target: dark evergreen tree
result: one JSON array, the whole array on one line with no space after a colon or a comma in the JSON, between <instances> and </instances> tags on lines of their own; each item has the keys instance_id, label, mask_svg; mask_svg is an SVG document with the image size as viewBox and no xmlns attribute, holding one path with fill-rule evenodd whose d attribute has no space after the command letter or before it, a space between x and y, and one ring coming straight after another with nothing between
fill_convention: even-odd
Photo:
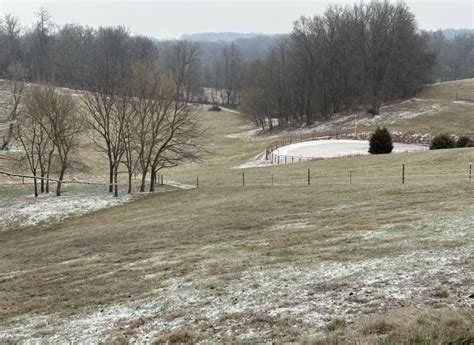
<instances>
[{"instance_id":1,"label":"dark evergreen tree","mask_svg":"<svg viewBox=\"0 0 474 345\"><path fill-rule=\"evenodd\" d=\"M381 129L378 127L372 135L370 141L369 153L374 154L386 154L391 153L393 149L393 145L391 136L389 132L385 127Z\"/></svg>"}]
</instances>

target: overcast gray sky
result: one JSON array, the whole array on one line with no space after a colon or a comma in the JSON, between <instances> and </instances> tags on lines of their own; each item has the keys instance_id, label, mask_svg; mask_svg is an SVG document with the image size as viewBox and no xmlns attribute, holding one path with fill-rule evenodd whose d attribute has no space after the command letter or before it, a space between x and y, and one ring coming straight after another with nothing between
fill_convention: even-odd
<instances>
[{"instance_id":1,"label":"overcast gray sky","mask_svg":"<svg viewBox=\"0 0 474 345\"><path fill-rule=\"evenodd\" d=\"M316 13L322 13L329 3L351 4L355 1L312 1L308 0L290 1L251 1L247 0L235 1L221 1L207 2L190 0L186 1L126 1L98 0L94 1L60 0L53 1L35 0L0 0L0 15L8 13L18 17L23 25L31 25L39 8L45 7L50 13L55 24L78 23L94 27L103 26L125 25L134 33L160 38L176 38L185 33L212 32L239 32L284 33L291 31L292 23L301 15L312 15ZM415 14L421 29L458 28L474 28L474 0L407 0L406 2Z\"/></svg>"}]
</instances>

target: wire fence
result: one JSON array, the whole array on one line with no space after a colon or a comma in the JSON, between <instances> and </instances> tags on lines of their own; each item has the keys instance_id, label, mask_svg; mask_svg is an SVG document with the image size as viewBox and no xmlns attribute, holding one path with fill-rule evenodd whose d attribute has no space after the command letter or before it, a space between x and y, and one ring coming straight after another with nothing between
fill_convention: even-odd
<instances>
[{"instance_id":1,"label":"wire fence","mask_svg":"<svg viewBox=\"0 0 474 345\"><path fill-rule=\"evenodd\" d=\"M273 164L280 164L299 163L326 159L328 158L301 156L283 155L274 152L281 147L297 143L310 141L329 140L334 139L338 140L343 139L362 140L369 141L372 134L371 132L351 133L341 133L335 132L332 134L324 136L319 136L315 133L306 133L298 135L285 137L284 139L273 142L265 148L265 159ZM430 135L421 136L408 133L401 133L395 132L391 134L393 142L397 143L429 146L432 139Z\"/></svg>"},{"instance_id":2,"label":"wire fence","mask_svg":"<svg viewBox=\"0 0 474 345\"><path fill-rule=\"evenodd\" d=\"M328 166L322 167L317 164L304 166L284 167L268 169L262 168L229 172L218 174L206 173L192 175L164 174L158 175L155 183L158 189L161 185L181 189L221 188L232 189L285 188L297 188L307 186L321 187L321 189L344 188L348 190L352 186L357 186L381 188L406 185L411 186L442 186L453 182L468 183L472 181L472 163L444 164L426 166L422 163L397 164L373 165L366 166L362 163L352 162L346 165L340 163L336 166ZM83 188L99 188L106 192L109 184L104 182L68 180L63 182L64 187L70 184L77 186L71 191L78 191ZM11 175L9 185L21 184L32 185L32 176ZM133 192L139 192L140 175L133 180ZM119 185L120 194L124 194L128 190L124 179ZM148 180L146 190L149 190L150 183Z\"/></svg>"},{"instance_id":3,"label":"wire fence","mask_svg":"<svg viewBox=\"0 0 474 345\"><path fill-rule=\"evenodd\" d=\"M193 188L221 187L232 188L288 187L315 186L346 186L350 185L369 186L426 185L439 185L454 182L467 182L472 181L472 162L458 165L446 165L429 169L422 165L395 165L373 166L369 168L360 167L325 170L320 169L316 166L309 168L293 168L289 171L268 170L262 171L244 171L236 173L218 176L203 175L189 176L170 176L162 175L158 179L158 184L165 184L171 180L176 187L182 186L188 189Z\"/></svg>"}]
</instances>

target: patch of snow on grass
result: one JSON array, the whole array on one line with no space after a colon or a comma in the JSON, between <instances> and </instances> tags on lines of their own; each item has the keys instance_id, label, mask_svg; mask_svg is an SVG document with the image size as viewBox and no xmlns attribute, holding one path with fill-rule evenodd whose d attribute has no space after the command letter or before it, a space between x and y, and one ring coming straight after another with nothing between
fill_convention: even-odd
<instances>
[{"instance_id":1,"label":"patch of snow on grass","mask_svg":"<svg viewBox=\"0 0 474 345\"><path fill-rule=\"evenodd\" d=\"M163 183L166 185L174 187L181 189L193 189L197 187L192 185L180 183L175 181L168 180L164 180Z\"/></svg>"},{"instance_id":2,"label":"patch of snow on grass","mask_svg":"<svg viewBox=\"0 0 474 345\"><path fill-rule=\"evenodd\" d=\"M123 195L116 198L110 195L79 195L55 197L49 195L36 198L32 197L9 199L0 199L0 207L2 211L0 214L0 231L15 229L42 224L48 224L58 222L68 217L80 215L109 207L123 204L132 200L132 196L128 195Z\"/></svg>"},{"instance_id":3,"label":"patch of snow on grass","mask_svg":"<svg viewBox=\"0 0 474 345\"><path fill-rule=\"evenodd\" d=\"M251 160L237 166L231 168L234 169L244 169L249 168L262 167L271 165L271 162L265 159L265 152L262 152L256 156Z\"/></svg>"},{"instance_id":4,"label":"patch of snow on grass","mask_svg":"<svg viewBox=\"0 0 474 345\"><path fill-rule=\"evenodd\" d=\"M474 102L462 101L453 101L453 103L458 104L469 105L473 105L474 107Z\"/></svg>"}]
</instances>

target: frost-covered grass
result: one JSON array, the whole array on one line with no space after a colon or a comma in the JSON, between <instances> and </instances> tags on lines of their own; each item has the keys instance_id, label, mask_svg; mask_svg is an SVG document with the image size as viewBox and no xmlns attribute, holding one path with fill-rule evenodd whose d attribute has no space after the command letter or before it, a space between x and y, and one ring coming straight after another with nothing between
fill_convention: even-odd
<instances>
[{"instance_id":1,"label":"frost-covered grass","mask_svg":"<svg viewBox=\"0 0 474 345\"><path fill-rule=\"evenodd\" d=\"M115 198L111 195L104 193L100 195L92 195L83 193L58 197L51 194L47 195L41 195L37 198L30 195L26 196L17 196L9 198L0 198L0 208L2 211L0 214L0 231L13 230L17 230L26 227L30 227L38 225L49 225L59 222L65 218L84 214L104 208L123 204L132 200L133 196L126 194Z\"/></svg>"},{"instance_id":2,"label":"frost-covered grass","mask_svg":"<svg viewBox=\"0 0 474 345\"><path fill-rule=\"evenodd\" d=\"M372 316L402 307L414 307L421 310L471 307L472 263L474 220L471 207L465 212L434 218L423 218L409 225L390 225L370 230L340 231L326 238L313 224L287 223L283 226L271 226L261 229L259 236L239 237L210 244L203 242L189 244L174 254L170 249L147 253L146 258L117 263L107 278L112 280L130 275L138 278L150 290L136 297L131 288L124 291L133 294L109 303L83 306L65 314L59 310L51 313L27 314L10 319L8 328L0 332L0 339L9 340L41 339L47 342L80 342L95 343L106 340L121 339L138 343L159 339L163 334L192 333L193 340L220 341L296 341L306 337L317 337L323 335L327 325L335 318L340 318L351 324L363 316ZM80 265L89 265L91 269L107 260L107 254L59 262L51 269L74 270ZM324 238L308 248L303 239L314 231ZM0 278L4 281L13 280L30 273L19 271ZM86 282L96 284L103 280L103 275L85 278ZM281 242L291 234L293 239L288 247ZM341 251L355 252L341 255ZM440 290L448 291L440 296Z\"/></svg>"},{"instance_id":3,"label":"frost-covered grass","mask_svg":"<svg viewBox=\"0 0 474 345\"><path fill-rule=\"evenodd\" d=\"M139 343L171 340L185 342L297 342L325 337L329 329L343 329L349 339L360 339L361 343L374 342L403 332L407 327L389 316L400 310L410 310L410 321L435 310L446 315L458 315L458 319L429 319L433 328L460 334L472 308L474 184L467 177L467 167L472 158L472 149L408 153L396 155L352 157L295 165L249 168L245 170L245 187L242 187L242 170L230 169L259 154L272 139L258 133L258 140L252 140L248 122L236 113L201 113L204 124L211 126L207 141L213 152L200 164L188 164L164 173L166 180L193 187L199 175L199 187L159 193L119 206L104 209L57 223L38 232L35 225L19 231L0 231L0 341L96 343L115 340ZM412 327L428 338L432 334L426 324L413 322ZM420 128L422 116L405 120L416 130ZM406 184L400 184L400 167L406 165ZM306 181L308 168L312 175L311 186ZM352 184L348 180L348 170L353 169Z\"/></svg>"}]
</instances>

